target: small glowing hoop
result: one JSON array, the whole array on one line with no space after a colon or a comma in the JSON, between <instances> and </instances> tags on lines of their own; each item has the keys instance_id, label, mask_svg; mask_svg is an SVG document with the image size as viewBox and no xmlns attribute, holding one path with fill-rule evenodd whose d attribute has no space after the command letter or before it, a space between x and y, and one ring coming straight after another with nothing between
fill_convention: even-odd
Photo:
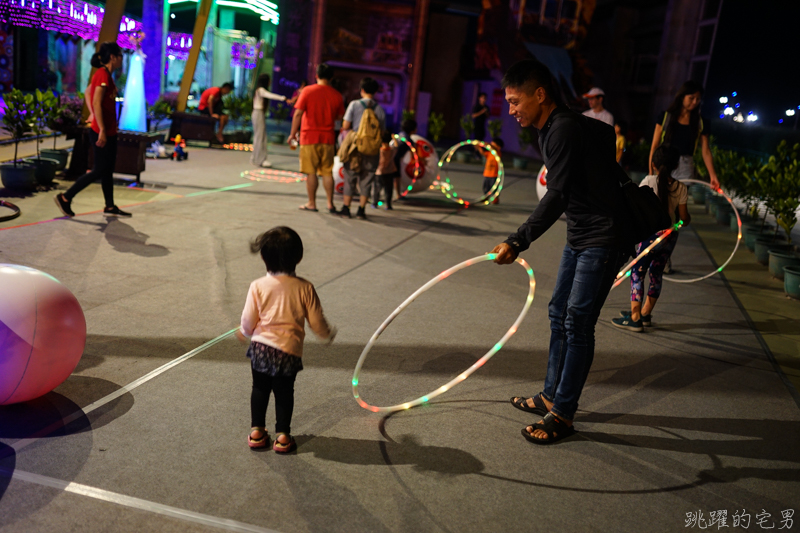
<instances>
[{"instance_id":1,"label":"small glowing hoop","mask_svg":"<svg viewBox=\"0 0 800 533\"><path fill-rule=\"evenodd\" d=\"M681 182L689 182L703 185L710 188L714 192L725 198L730 204L737 219L738 227L737 239L733 251L726 261L719 267L715 270L703 276L685 280L678 280L665 275L663 279L669 281L680 283L692 283L706 279L722 271L732 259L737 251L742 238L742 222L739 214L731 198L724 193L721 189L713 189L710 184L703 181L692 179L682 179ZM642 250L636 258L635 258L618 273L617 278L613 284L612 289L617 286L630 276L633 266L666 238L672 231L678 231L684 222L680 221L669 229L646 248Z\"/></svg>"},{"instance_id":2,"label":"small glowing hoop","mask_svg":"<svg viewBox=\"0 0 800 533\"><path fill-rule=\"evenodd\" d=\"M230 143L222 145L224 149L239 151L253 151L253 145L244 143Z\"/></svg>"},{"instance_id":3,"label":"small glowing hoop","mask_svg":"<svg viewBox=\"0 0 800 533\"><path fill-rule=\"evenodd\" d=\"M451 381L429 393L412 401L387 407L380 407L371 405L362 400L358 393L359 375L364 362L373 345L381 334L400 313L421 294L452 274L464 268L483 261L491 261L496 258L496 254L488 254L472 258L444 271L429 281L405 300L381 325L372 336L362 352L355 368L352 380L353 396L360 406L375 413L382 412L392 412L407 409L427 402L463 381L484 364L497 352L501 349L510 337L514 335L527 313L533 301L535 290L535 278L532 268L522 259L518 257L515 261L525 269L529 277L529 292L524 307L516 320L501 339L484 355L470 367Z\"/></svg>"},{"instance_id":4,"label":"small glowing hoop","mask_svg":"<svg viewBox=\"0 0 800 533\"><path fill-rule=\"evenodd\" d=\"M306 181L306 175L298 172L275 169L261 169L257 170L249 170L241 173L242 178L257 182L274 181L281 183L294 183Z\"/></svg>"},{"instance_id":5,"label":"small glowing hoop","mask_svg":"<svg viewBox=\"0 0 800 533\"><path fill-rule=\"evenodd\" d=\"M438 188L450 199L467 207L474 204L489 204L498 197L503 187L504 175L504 167L500 157L492 146L488 143L476 140L466 140L455 145L443 154L438 164L440 171L437 181L431 188ZM498 164L498 175L491 189L485 194L477 199L470 201L465 200L458 195L447 176L447 170L445 165L449 165L453 154L460 148L467 145L478 146L487 150L496 160ZM444 177L441 175L444 171Z\"/></svg>"},{"instance_id":6,"label":"small glowing hoop","mask_svg":"<svg viewBox=\"0 0 800 533\"><path fill-rule=\"evenodd\" d=\"M411 140L393 133L393 137L398 140L405 143L409 148L414 160L414 173L411 184L404 190L400 192L400 196L404 197L412 190L414 185L419 178L421 171L420 159L415 146Z\"/></svg>"}]
</instances>

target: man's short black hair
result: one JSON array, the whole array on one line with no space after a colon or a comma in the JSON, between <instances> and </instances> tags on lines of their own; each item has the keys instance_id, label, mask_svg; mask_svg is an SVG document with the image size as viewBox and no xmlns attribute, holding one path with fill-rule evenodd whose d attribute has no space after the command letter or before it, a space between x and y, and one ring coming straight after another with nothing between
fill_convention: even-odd
<instances>
[{"instance_id":1,"label":"man's short black hair","mask_svg":"<svg viewBox=\"0 0 800 533\"><path fill-rule=\"evenodd\" d=\"M376 94L380 88L379 82L370 77L366 77L361 80L360 87L365 93L372 95Z\"/></svg>"},{"instance_id":2,"label":"man's short black hair","mask_svg":"<svg viewBox=\"0 0 800 533\"><path fill-rule=\"evenodd\" d=\"M222 84L221 88L225 89L229 89L232 91L234 88L234 84L231 82L226 82Z\"/></svg>"},{"instance_id":3,"label":"man's short black hair","mask_svg":"<svg viewBox=\"0 0 800 533\"><path fill-rule=\"evenodd\" d=\"M279 226L271 229L257 237L250 244L251 253L260 253L268 272L279 273L293 273L298 263L303 259L303 244L299 235L289 227Z\"/></svg>"},{"instance_id":4,"label":"man's short black hair","mask_svg":"<svg viewBox=\"0 0 800 533\"><path fill-rule=\"evenodd\" d=\"M410 135L416 131L418 127L417 121L409 118L403 121L401 125L402 132L406 134L406 135Z\"/></svg>"},{"instance_id":5,"label":"man's short black hair","mask_svg":"<svg viewBox=\"0 0 800 533\"><path fill-rule=\"evenodd\" d=\"M322 63L317 66L316 73L317 78L330 81L334 75L334 69L329 65L325 63Z\"/></svg>"},{"instance_id":6,"label":"man's short black hair","mask_svg":"<svg viewBox=\"0 0 800 533\"><path fill-rule=\"evenodd\" d=\"M479 92L478 94L478 98L483 97L481 96L486 97L487 97L487 93L485 92Z\"/></svg>"},{"instance_id":7,"label":"man's short black hair","mask_svg":"<svg viewBox=\"0 0 800 533\"><path fill-rule=\"evenodd\" d=\"M556 89L557 85L553 76L549 69L542 63L534 59L526 59L518 62L511 66L502 79L501 85L503 89L508 88L519 89L528 94L532 94L541 86L550 98L558 104L560 101L560 94Z\"/></svg>"},{"instance_id":8,"label":"man's short black hair","mask_svg":"<svg viewBox=\"0 0 800 533\"><path fill-rule=\"evenodd\" d=\"M392 133L387 130L384 130L382 134L382 142L385 143L390 143L392 139L393 138Z\"/></svg>"}]
</instances>

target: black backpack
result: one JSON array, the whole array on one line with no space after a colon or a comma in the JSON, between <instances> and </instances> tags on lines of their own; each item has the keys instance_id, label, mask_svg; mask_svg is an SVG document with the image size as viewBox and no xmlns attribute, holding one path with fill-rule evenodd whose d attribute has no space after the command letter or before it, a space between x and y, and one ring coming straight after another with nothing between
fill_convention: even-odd
<instances>
[{"instance_id":1,"label":"black backpack","mask_svg":"<svg viewBox=\"0 0 800 533\"><path fill-rule=\"evenodd\" d=\"M647 240L653 235L660 231L670 228L672 224L669 214L665 211L661 202L651 187L641 187L634 183L620 166L615 163L612 170L620 184L621 190L621 197L616 219L622 230L621 235L624 245L631 246Z\"/></svg>"}]
</instances>

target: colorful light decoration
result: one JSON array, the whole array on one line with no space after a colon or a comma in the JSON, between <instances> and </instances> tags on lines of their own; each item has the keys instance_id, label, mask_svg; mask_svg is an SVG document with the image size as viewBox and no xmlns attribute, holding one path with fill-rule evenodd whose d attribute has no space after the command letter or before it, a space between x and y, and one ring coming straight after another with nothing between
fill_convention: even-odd
<instances>
[{"instance_id":1,"label":"colorful light decoration","mask_svg":"<svg viewBox=\"0 0 800 533\"><path fill-rule=\"evenodd\" d=\"M16 26L38 28L79 37L85 40L98 40L105 8L80 0L0 0L0 22L10 23ZM135 37L144 27L140 21L123 16L117 41L123 49L136 49ZM179 40L182 36L190 42L187 48L191 48L191 35L170 33L171 41L175 44L177 35ZM168 53L177 56L181 52L168 45Z\"/></svg>"},{"instance_id":2,"label":"colorful light decoration","mask_svg":"<svg viewBox=\"0 0 800 533\"><path fill-rule=\"evenodd\" d=\"M412 401L385 407L374 406L367 403L359 396L358 389L360 371L364 362L374 343L391 322L412 302L420 295L452 274L464 268L483 261L492 261L496 258L496 254L486 254L465 261L441 273L429 281L405 300L381 325L372 336L363 350L355 368L354 374L351 382L354 398L360 406L370 411L377 413L381 412L385 413L403 410L425 403L452 388L463 381L484 364L496 353L500 350L510 337L514 335L527 313L533 301L535 290L535 277L532 269L522 258L518 258L514 261L521 265L526 271L529 277L529 292L524 307L516 320L501 339L483 356L465 371L449 382L431 392Z\"/></svg>"},{"instance_id":3,"label":"colorful light decoration","mask_svg":"<svg viewBox=\"0 0 800 533\"><path fill-rule=\"evenodd\" d=\"M409 148L414 160L414 174L412 177L412 183L400 193L400 197L405 197L413 188L419 178L421 171L420 159L414 143L410 140L397 134L393 134L393 137L398 140L405 143Z\"/></svg>"},{"instance_id":4,"label":"colorful light decoration","mask_svg":"<svg viewBox=\"0 0 800 533\"><path fill-rule=\"evenodd\" d=\"M295 183L307 181L306 175L298 172L275 169L260 169L258 170L251 170L240 173L242 178L258 182L273 181L281 183Z\"/></svg>"},{"instance_id":5,"label":"colorful light decoration","mask_svg":"<svg viewBox=\"0 0 800 533\"><path fill-rule=\"evenodd\" d=\"M238 151L253 151L253 145L248 143L227 143L222 145L223 148L226 149Z\"/></svg>"},{"instance_id":6,"label":"colorful light decoration","mask_svg":"<svg viewBox=\"0 0 800 533\"><path fill-rule=\"evenodd\" d=\"M684 280L675 279L665 275L663 279L669 281L680 283L692 283L706 279L722 271L732 259L737 251L742 238L742 222L739 214L731 198L724 193L722 189L713 189L710 184L703 181L692 179L682 179L681 182L689 182L699 184L708 187L714 192L723 197L729 202L737 219L738 227L737 239L733 251L726 261L719 267L713 271L703 276ZM616 287L629 277L633 266L659 244L673 231L678 231L684 222L680 221L660 236L619 272L613 285L612 289Z\"/></svg>"},{"instance_id":7,"label":"colorful light decoration","mask_svg":"<svg viewBox=\"0 0 800 533\"><path fill-rule=\"evenodd\" d=\"M237 67L236 66L247 69L254 69L259 58L263 57L263 51L259 50L258 44L243 42L234 42L232 45L231 54L232 58L231 62L231 66Z\"/></svg>"},{"instance_id":8,"label":"colorful light decoration","mask_svg":"<svg viewBox=\"0 0 800 533\"><path fill-rule=\"evenodd\" d=\"M439 188L445 195L448 198L467 207L473 204L489 204L498 197L503 187L504 173L504 167L500 157L490 144L482 141L474 140L466 140L455 145L445 152L439 162L440 173L436 180L431 186L431 188ZM468 145L478 146L488 151L496 160L498 164L498 175L491 189L485 194L477 199L471 201L465 200L459 196L449 179L446 166L449 164L454 153L459 149ZM444 180L442 180L442 172L444 172Z\"/></svg>"}]
</instances>

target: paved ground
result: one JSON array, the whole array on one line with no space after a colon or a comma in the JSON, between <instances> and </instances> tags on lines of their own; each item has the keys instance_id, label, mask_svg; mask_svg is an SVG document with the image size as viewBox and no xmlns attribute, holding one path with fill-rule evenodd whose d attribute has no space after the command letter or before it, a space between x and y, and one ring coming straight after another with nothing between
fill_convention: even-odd
<instances>
[{"instance_id":1,"label":"paved ground","mask_svg":"<svg viewBox=\"0 0 800 533\"><path fill-rule=\"evenodd\" d=\"M0 409L0 532L57 531L493 531L685 531L688 513L703 513L699 525L708 525L712 512L727 511L727 526L746 511L755 530L758 514L771 513L764 524L789 525L780 516L800 503L800 414L794 390L770 358L765 344L726 278L667 286L654 316L655 327L643 334L620 332L608 322L629 304L625 287L613 291L598 323L596 356L575 424L580 433L555 447L536 447L521 438L520 429L535 419L509 406L509 396L539 391L544 376L549 330L545 312L566 232L560 221L524 255L536 273L537 295L527 319L505 348L464 383L421 408L383 417L362 410L352 398L350 382L357 358L372 333L400 302L434 275L463 260L487 252L527 217L536 202L533 179L510 176L499 207L459 210L431 192L397 204L394 212L371 211L368 223L303 212L304 183L246 182L238 174L248 168L246 153L193 149L189 162L148 161L146 191L117 187L117 204L132 205L133 219L107 219L96 212L57 221L51 192L15 199L26 217L0 226L0 262L28 265L55 275L77 295L87 317L87 349L75 373L52 393L36 401ZM310 337L297 385L293 429L300 446L289 458L247 449L249 370L243 347L225 334L237 324L249 282L263 273L263 264L247 250L248 239L278 223L294 227L305 240L306 255L297 272L316 284L327 315L341 332L330 348ZM362 372L362 396L371 403L386 405L412 399L438 387L469 366L500 338L524 304L527 278L521 268L482 263L448 278L411 305L382 336ZM712 271L717 252L697 236L716 231L720 249L734 243L697 210L693 231L683 231L674 258L683 275ZM452 177L465 196L480 185L477 167L462 166ZM98 185L76 197L75 212L86 213L103 207ZM272 159L280 167L295 169L295 154L279 147ZM797 305L781 313L796 321Z\"/></svg>"}]
</instances>

